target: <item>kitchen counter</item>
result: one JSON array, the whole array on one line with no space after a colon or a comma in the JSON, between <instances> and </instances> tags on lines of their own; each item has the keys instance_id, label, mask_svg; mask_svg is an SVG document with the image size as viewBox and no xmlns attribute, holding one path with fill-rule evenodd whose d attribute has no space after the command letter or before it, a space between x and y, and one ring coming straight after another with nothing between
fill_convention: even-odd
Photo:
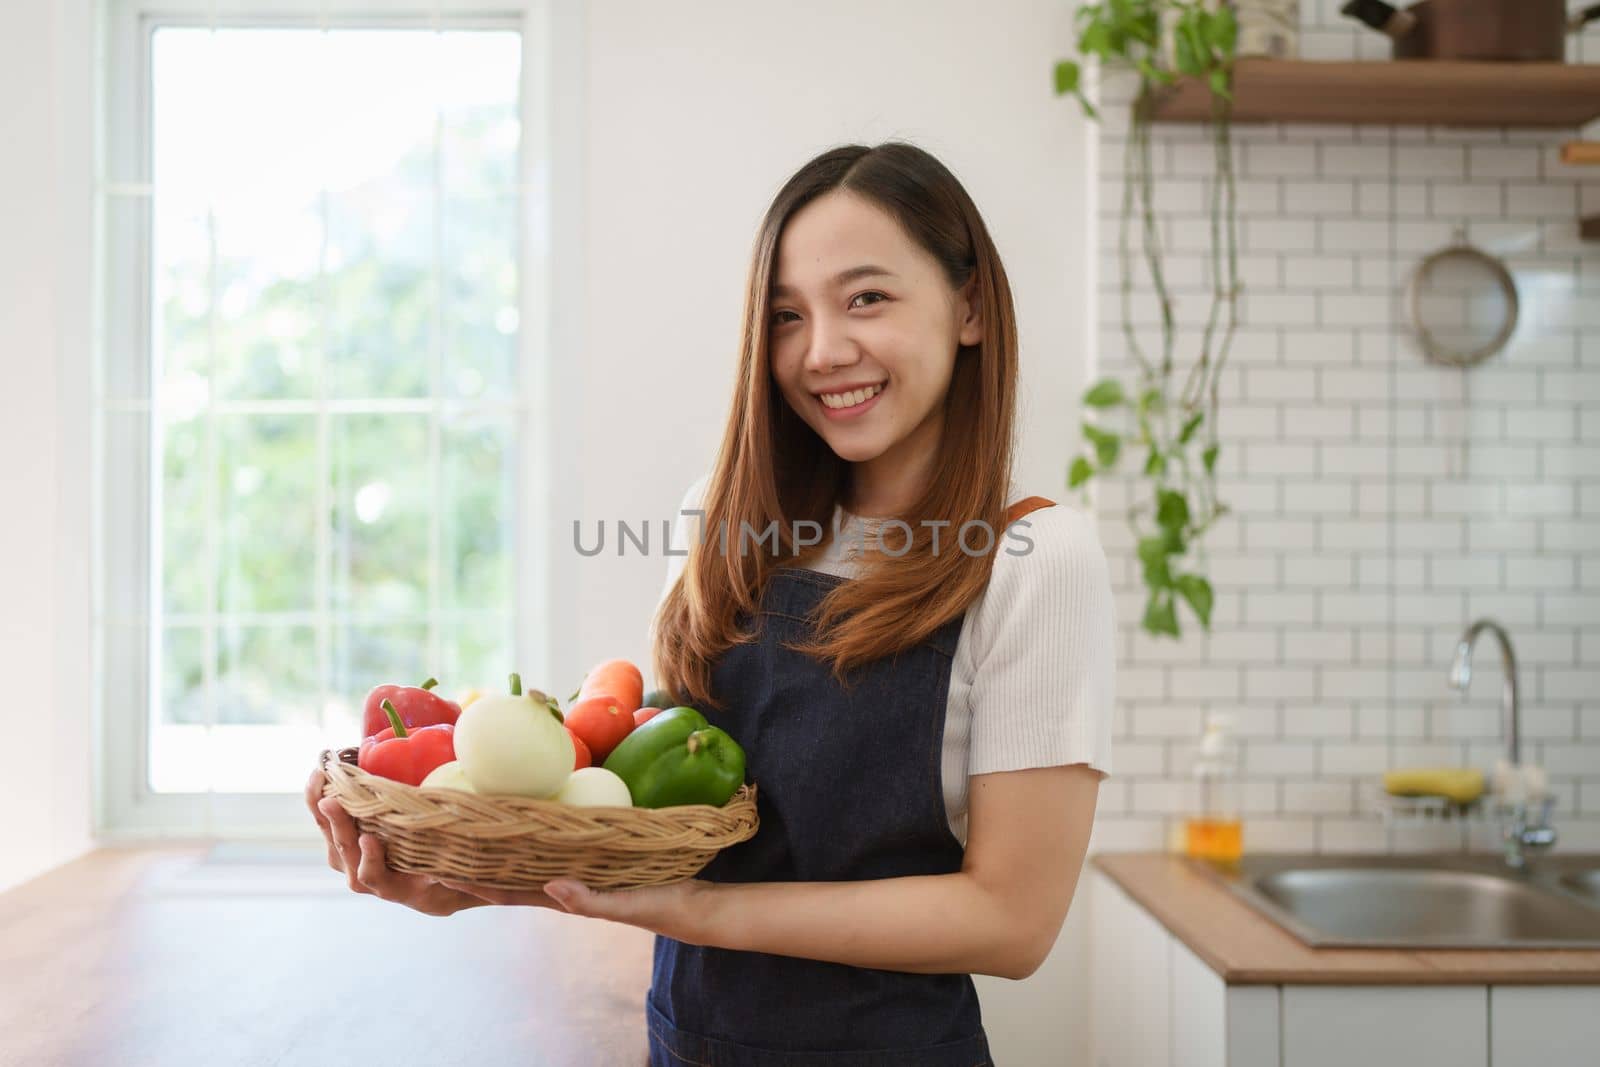
<instances>
[{"instance_id":1,"label":"kitchen counter","mask_svg":"<svg viewBox=\"0 0 1600 1067\"><path fill-rule=\"evenodd\" d=\"M476 908L440 919L351 891L318 849L196 845L99 849L0 896L0 1064L101 1065L179 1067L186 1064L537 1064L541 1067L638 1067L648 1062L643 1003L650 980L653 934L633 927L536 908Z\"/></svg>"},{"instance_id":2,"label":"kitchen counter","mask_svg":"<svg viewBox=\"0 0 1600 1067\"><path fill-rule=\"evenodd\" d=\"M1229 985L1425 985L1600 984L1600 951L1573 949L1526 950L1454 949L1444 950L1311 948L1233 895L1203 866L1174 853L1096 853L1090 861Z\"/></svg>"}]
</instances>

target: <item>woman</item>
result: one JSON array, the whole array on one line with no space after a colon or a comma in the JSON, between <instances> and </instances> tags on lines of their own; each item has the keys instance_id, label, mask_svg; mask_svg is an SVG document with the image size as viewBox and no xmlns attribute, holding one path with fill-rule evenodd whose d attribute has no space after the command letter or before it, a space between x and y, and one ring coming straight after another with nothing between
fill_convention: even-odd
<instances>
[{"instance_id":1,"label":"woman","mask_svg":"<svg viewBox=\"0 0 1600 1067\"><path fill-rule=\"evenodd\" d=\"M906 143L835 148L810 161L783 186L760 228L750 275L734 406L716 463L683 499L703 520L688 557L674 557L651 633L654 678L739 740L758 790L759 834L717 855L696 879L661 887L599 893L562 878L538 893L515 893L394 875L374 840L341 867L334 847L357 852L348 828L330 824L330 862L358 887L436 914L486 903L535 904L632 924L657 933L646 1011L652 1064L774 1065L784 1063L969 1067L990 1062L972 973L1024 979L1047 957L1067 913L1088 844L1100 778L1109 770L1115 627L1107 566L1091 521L1082 513L1018 491L1010 479L1017 358L1009 282L979 214L959 182L931 155ZM315 782L307 796L320 820L344 815Z\"/></svg>"}]
</instances>

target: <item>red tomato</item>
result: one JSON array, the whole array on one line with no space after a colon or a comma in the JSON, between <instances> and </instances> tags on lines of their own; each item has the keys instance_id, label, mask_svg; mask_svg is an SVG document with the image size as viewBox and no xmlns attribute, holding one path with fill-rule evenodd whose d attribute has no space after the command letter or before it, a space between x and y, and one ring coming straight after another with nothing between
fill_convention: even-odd
<instances>
[{"instance_id":1,"label":"red tomato","mask_svg":"<svg viewBox=\"0 0 1600 1067\"><path fill-rule=\"evenodd\" d=\"M566 713L565 724L573 734L587 744L595 761L603 763L615 747L631 732L635 725L629 709L625 709L619 701L609 694L601 693L580 698Z\"/></svg>"},{"instance_id":2,"label":"red tomato","mask_svg":"<svg viewBox=\"0 0 1600 1067\"><path fill-rule=\"evenodd\" d=\"M568 725L567 730L573 742L575 757L574 770L592 766L592 756L590 750L581 737L574 733Z\"/></svg>"},{"instance_id":3,"label":"red tomato","mask_svg":"<svg viewBox=\"0 0 1600 1067\"><path fill-rule=\"evenodd\" d=\"M640 670L630 662L623 659L613 659L598 664L585 677L580 687L579 698L603 694L611 696L621 707L621 712L630 713L640 707L643 701L643 680Z\"/></svg>"},{"instance_id":4,"label":"red tomato","mask_svg":"<svg viewBox=\"0 0 1600 1067\"><path fill-rule=\"evenodd\" d=\"M655 715L660 713L663 709L651 707L643 707L636 710L633 714L634 723L636 728L651 718Z\"/></svg>"}]
</instances>

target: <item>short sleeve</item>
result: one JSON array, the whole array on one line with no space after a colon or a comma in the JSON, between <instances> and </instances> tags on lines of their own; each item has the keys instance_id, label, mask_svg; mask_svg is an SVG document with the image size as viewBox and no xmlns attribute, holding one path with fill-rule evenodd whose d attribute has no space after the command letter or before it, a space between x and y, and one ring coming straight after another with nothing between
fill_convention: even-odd
<instances>
[{"instance_id":1,"label":"short sleeve","mask_svg":"<svg viewBox=\"0 0 1600 1067\"><path fill-rule=\"evenodd\" d=\"M1084 763L1108 775L1111 771L1111 743L1115 697L1115 609L1108 564L1092 519L1081 510L1060 504L1032 511L1012 526L996 547L990 583L974 611L969 639L974 641L969 774Z\"/></svg>"}]
</instances>

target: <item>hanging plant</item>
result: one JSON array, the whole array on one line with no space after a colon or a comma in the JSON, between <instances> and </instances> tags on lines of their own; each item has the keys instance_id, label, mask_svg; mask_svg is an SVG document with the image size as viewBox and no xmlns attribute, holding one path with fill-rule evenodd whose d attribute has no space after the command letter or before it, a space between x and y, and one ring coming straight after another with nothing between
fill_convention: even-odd
<instances>
[{"instance_id":1,"label":"hanging plant","mask_svg":"<svg viewBox=\"0 0 1600 1067\"><path fill-rule=\"evenodd\" d=\"M1110 377L1096 382L1083 394L1085 450L1070 465L1069 487L1087 492L1088 482L1117 470L1126 453L1141 449L1143 491L1128 513L1148 595L1141 626L1151 634L1179 637L1178 600L1185 602L1208 631L1215 595L1204 573L1203 536L1228 509L1217 497L1219 381L1235 327L1239 292L1236 211L1230 121L1237 23L1232 9L1183 0L1108 0L1079 7L1077 17L1079 58L1136 72L1140 88L1131 106L1119 234L1122 327L1135 366L1128 381ZM1210 255L1211 303L1198 353L1181 370L1174 356L1174 303L1167 286L1152 191L1151 104L1157 92L1182 77L1200 79L1208 88L1211 104L1208 126L1216 156L1210 192ZM1130 227L1136 217L1141 227L1143 257L1161 316L1160 350L1149 354L1140 342L1131 311L1134 287ZM1080 62L1066 59L1055 66L1055 93L1075 95L1090 119L1100 116L1083 92Z\"/></svg>"}]
</instances>

